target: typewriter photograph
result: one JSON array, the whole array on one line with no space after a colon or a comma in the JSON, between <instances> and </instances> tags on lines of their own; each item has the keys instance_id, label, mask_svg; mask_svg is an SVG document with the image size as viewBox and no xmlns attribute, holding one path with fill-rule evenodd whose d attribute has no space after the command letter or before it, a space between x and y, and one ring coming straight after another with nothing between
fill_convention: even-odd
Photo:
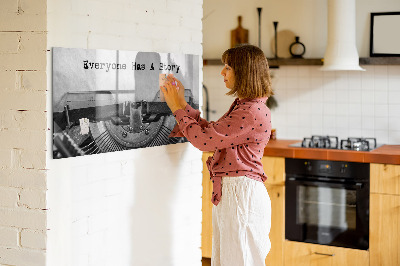
<instances>
[{"instance_id":1,"label":"typewriter photograph","mask_svg":"<svg viewBox=\"0 0 400 266\"><path fill-rule=\"evenodd\" d=\"M163 97L159 87L167 75L172 75L181 81L185 89L185 100L195 109L199 109L199 91L200 85L199 76L200 64L198 55L114 50L63 48L53 47L52 53L53 156L54 159L88 155L186 142L185 138L168 138L176 122Z\"/></svg>"}]
</instances>

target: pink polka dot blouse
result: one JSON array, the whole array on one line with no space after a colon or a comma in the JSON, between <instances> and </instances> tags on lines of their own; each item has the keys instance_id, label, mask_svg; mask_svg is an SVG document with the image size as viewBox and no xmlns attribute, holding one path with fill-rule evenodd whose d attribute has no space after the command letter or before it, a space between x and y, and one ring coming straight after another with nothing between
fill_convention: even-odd
<instances>
[{"instance_id":1,"label":"pink polka dot blouse","mask_svg":"<svg viewBox=\"0 0 400 266\"><path fill-rule=\"evenodd\" d=\"M270 111L266 105L267 96L266 98L246 99L235 99L227 113L225 113L217 122L209 122L200 117L200 110L193 109L189 104L184 109L180 109L174 112L174 116L178 122L169 137L186 137L191 144L202 151L214 151L214 155L207 160L207 166L210 173L210 178L213 183L213 192L211 201L214 205L218 205L222 197L221 181L224 176L245 176L263 182L267 179L261 161L264 150L270 138L271 122Z\"/></svg>"}]
</instances>

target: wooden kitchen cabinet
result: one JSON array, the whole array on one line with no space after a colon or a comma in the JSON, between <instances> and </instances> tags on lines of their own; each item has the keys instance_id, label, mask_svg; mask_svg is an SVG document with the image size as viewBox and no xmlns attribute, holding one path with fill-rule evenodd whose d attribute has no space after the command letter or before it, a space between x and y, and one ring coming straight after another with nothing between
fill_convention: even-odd
<instances>
[{"instance_id":1,"label":"wooden kitchen cabinet","mask_svg":"<svg viewBox=\"0 0 400 266\"><path fill-rule=\"evenodd\" d=\"M355 266L365 266L369 265L369 255L368 251L353 249L338 247L305 243L285 240L284 246L285 246L284 250L285 254L284 265L287 266Z\"/></svg>"},{"instance_id":2,"label":"wooden kitchen cabinet","mask_svg":"<svg viewBox=\"0 0 400 266\"><path fill-rule=\"evenodd\" d=\"M285 186L284 188L285 180L285 158L281 157L277 157L263 156L262 161L263 167L268 179L264 183L267 189L271 202L271 228L269 236L271 243L271 249L266 258L266 266L284 265L283 264L284 236L285 236Z\"/></svg>"},{"instance_id":3,"label":"wooden kitchen cabinet","mask_svg":"<svg viewBox=\"0 0 400 266\"><path fill-rule=\"evenodd\" d=\"M381 265L388 266L396 266L400 265L400 196L394 195L377 194L373 193L370 197L370 256L371 266L377 266Z\"/></svg>"},{"instance_id":4,"label":"wooden kitchen cabinet","mask_svg":"<svg viewBox=\"0 0 400 266\"><path fill-rule=\"evenodd\" d=\"M285 185L285 158L281 157L278 157L264 156L261 161L262 162L264 171L268 178L265 182L265 184L274 185Z\"/></svg>"},{"instance_id":5,"label":"wooden kitchen cabinet","mask_svg":"<svg viewBox=\"0 0 400 266\"><path fill-rule=\"evenodd\" d=\"M214 154L210 152L204 152L202 156L203 166L203 179L202 184L203 188L202 197L202 233L201 238L202 246L202 257L211 258L212 252L212 207L213 205L211 201L212 191L212 183L210 180L210 175L206 163L208 157Z\"/></svg>"},{"instance_id":6,"label":"wooden kitchen cabinet","mask_svg":"<svg viewBox=\"0 0 400 266\"><path fill-rule=\"evenodd\" d=\"M378 164L370 164L371 170L370 175L371 183L370 206L370 266L387 265L400 265L400 183L400 165Z\"/></svg>"},{"instance_id":7,"label":"wooden kitchen cabinet","mask_svg":"<svg viewBox=\"0 0 400 266\"><path fill-rule=\"evenodd\" d=\"M285 159L282 157L263 157L262 161L266 174L268 178L265 184L266 187L271 200L272 210L272 216L270 237L271 243L271 249L266 259L266 265L283 265L284 221L284 182L285 178L284 171L284 165ZM212 184L210 181L210 176L206 164L207 158L213 154L210 152L205 152L203 155L203 179L202 210L202 257L210 258L212 254L212 205L211 201L212 189Z\"/></svg>"},{"instance_id":8,"label":"wooden kitchen cabinet","mask_svg":"<svg viewBox=\"0 0 400 266\"><path fill-rule=\"evenodd\" d=\"M380 193L385 194L400 195L400 165L382 164L378 164L370 163L370 189L371 193Z\"/></svg>"},{"instance_id":9,"label":"wooden kitchen cabinet","mask_svg":"<svg viewBox=\"0 0 400 266\"><path fill-rule=\"evenodd\" d=\"M284 209L285 211L285 204L284 200L285 196L285 187L283 186L271 185L265 184L271 201L271 228L269 236L271 243L271 248L266 258L266 266L270 266L283 265L284 238L285 232L285 224L284 220L285 216Z\"/></svg>"}]
</instances>

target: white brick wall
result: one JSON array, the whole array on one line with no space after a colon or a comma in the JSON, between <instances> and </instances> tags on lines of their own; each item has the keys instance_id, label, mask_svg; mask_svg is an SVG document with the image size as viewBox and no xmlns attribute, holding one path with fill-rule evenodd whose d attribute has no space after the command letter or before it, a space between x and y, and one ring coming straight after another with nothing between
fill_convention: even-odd
<instances>
[{"instance_id":1,"label":"white brick wall","mask_svg":"<svg viewBox=\"0 0 400 266\"><path fill-rule=\"evenodd\" d=\"M46 121L46 44L47 40L46 27L46 1L23 1L5 0L0 2L0 130L0 265L45 265L45 251L47 215L46 209L46 143L45 139L47 126Z\"/></svg>"},{"instance_id":2,"label":"white brick wall","mask_svg":"<svg viewBox=\"0 0 400 266\"><path fill-rule=\"evenodd\" d=\"M51 136L49 132L47 146L49 151L47 163L48 173L48 190L47 197L48 219L47 264L60 266L81 265L127 265L201 265L201 189L202 174L201 153L188 144L180 144L57 160L50 159ZM55 46L100 49L146 51L202 54L202 24L202 0L104 0L100 1L78 0L49 0L48 5L48 50ZM48 113L51 114L51 57L48 61ZM49 116L48 127L53 127ZM32 202L35 206L41 202Z\"/></svg>"}]
</instances>

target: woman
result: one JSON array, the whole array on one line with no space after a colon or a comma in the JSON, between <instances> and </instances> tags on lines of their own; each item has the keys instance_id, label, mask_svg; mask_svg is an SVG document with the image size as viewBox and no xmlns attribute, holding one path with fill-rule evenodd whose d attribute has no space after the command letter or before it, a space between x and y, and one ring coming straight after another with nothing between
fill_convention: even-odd
<instances>
[{"instance_id":1,"label":"woman","mask_svg":"<svg viewBox=\"0 0 400 266\"><path fill-rule=\"evenodd\" d=\"M212 201L214 205L212 217L213 223L213 238L212 265L234 266L239 265L265 265L265 259L270 249L269 235L271 220L271 205L269 196L263 183L266 179L261 162L264 149L269 140L271 127L270 111L266 105L267 97L272 94L268 64L266 58L260 49L251 45L243 45L226 50L222 56L222 61L225 65L221 72L225 85L229 90L227 94L237 97L232 104L229 110L217 122L208 122L200 117L200 112L192 108L185 102L183 93L184 89L180 81L170 76L165 85L160 87L167 103L178 123L170 135L174 137L184 136L197 148L203 151L214 151L214 155L208 159L207 164L213 184L213 190Z\"/></svg>"}]
</instances>

